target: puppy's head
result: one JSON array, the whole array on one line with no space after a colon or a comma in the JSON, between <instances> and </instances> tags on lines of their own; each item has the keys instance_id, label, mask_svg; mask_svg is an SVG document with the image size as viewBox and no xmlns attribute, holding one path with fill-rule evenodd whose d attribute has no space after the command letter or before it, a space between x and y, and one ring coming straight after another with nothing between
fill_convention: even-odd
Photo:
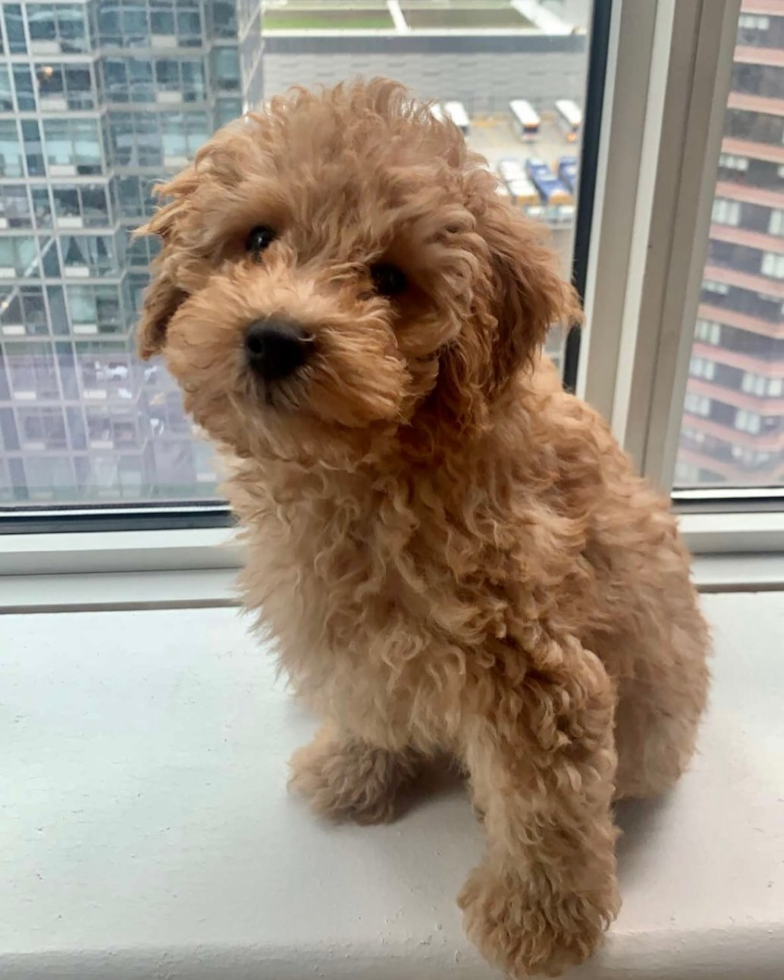
<instances>
[{"instance_id":1,"label":"puppy's head","mask_svg":"<svg viewBox=\"0 0 784 980\"><path fill-rule=\"evenodd\" d=\"M167 202L140 232L160 235L163 245L146 298L138 338L142 358L162 351L185 393L186 406L212 435L245 456L269 449L287 455L329 453L330 448L363 445L422 418L443 420L457 433L484 424L494 403L541 342L550 323L575 313L573 294L557 275L554 258L522 215L498 197L494 180L451 123L438 121L426 106L413 103L399 84L378 80L338 87L318 95L298 90L224 128L200 151L195 163L159 190Z\"/></svg>"}]
</instances>

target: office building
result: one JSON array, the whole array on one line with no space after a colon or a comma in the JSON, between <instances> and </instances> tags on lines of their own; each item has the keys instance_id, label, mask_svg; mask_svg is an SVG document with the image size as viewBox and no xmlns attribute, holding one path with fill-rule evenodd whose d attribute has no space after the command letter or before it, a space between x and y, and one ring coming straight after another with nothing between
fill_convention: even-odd
<instances>
[{"instance_id":1,"label":"office building","mask_svg":"<svg viewBox=\"0 0 784 980\"><path fill-rule=\"evenodd\" d=\"M156 242L130 239L129 230L141 224L152 209L151 186L182 168L214 129L240 114L244 103L257 101L261 93L260 4L225 0L95 0L54 4L29 1L2 4L0 66L0 498L15 501L192 497L214 482L207 449L191 440L191 427L182 415L179 396L160 366L141 365L134 359L132 333Z\"/></svg>"},{"instance_id":2,"label":"office building","mask_svg":"<svg viewBox=\"0 0 784 980\"><path fill-rule=\"evenodd\" d=\"M680 484L780 485L784 475L784 4L783 0L743 0L710 232L710 239L691 360L676 480Z\"/></svg>"}]
</instances>

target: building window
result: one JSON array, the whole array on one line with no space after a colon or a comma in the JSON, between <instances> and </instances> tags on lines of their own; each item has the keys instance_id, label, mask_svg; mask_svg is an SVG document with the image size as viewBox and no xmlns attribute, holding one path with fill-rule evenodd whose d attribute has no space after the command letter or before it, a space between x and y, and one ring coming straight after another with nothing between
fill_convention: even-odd
<instances>
[{"instance_id":1,"label":"building window","mask_svg":"<svg viewBox=\"0 0 784 980\"><path fill-rule=\"evenodd\" d=\"M35 237L20 236L12 237L3 235L0 239L0 280L16 278L38 278L40 272L38 251Z\"/></svg>"},{"instance_id":2,"label":"building window","mask_svg":"<svg viewBox=\"0 0 784 980\"><path fill-rule=\"evenodd\" d=\"M95 108L95 96L90 67L85 65L37 63L35 69L40 108L45 111L72 109L77 111Z\"/></svg>"},{"instance_id":3,"label":"building window","mask_svg":"<svg viewBox=\"0 0 784 980\"><path fill-rule=\"evenodd\" d=\"M719 166L726 169L735 170L743 172L747 171L749 166L749 160L741 156L729 154L720 154Z\"/></svg>"},{"instance_id":4,"label":"building window","mask_svg":"<svg viewBox=\"0 0 784 980\"><path fill-rule=\"evenodd\" d=\"M85 18L86 12L86 4L50 4L30 3L27 7L27 16L31 50L33 54L63 53L68 54L81 53L89 50Z\"/></svg>"},{"instance_id":5,"label":"building window","mask_svg":"<svg viewBox=\"0 0 784 980\"><path fill-rule=\"evenodd\" d=\"M57 400L61 397L56 367L50 344L38 342L26 342L14 344L7 349L6 355L12 398L17 402Z\"/></svg>"},{"instance_id":6,"label":"building window","mask_svg":"<svg viewBox=\"0 0 784 980\"><path fill-rule=\"evenodd\" d=\"M721 324L716 322L702 319L698 319L696 323L695 338L699 341L715 345L719 345L721 338Z\"/></svg>"},{"instance_id":7,"label":"building window","mask_svg":"<svg viewBox=\"0 0 784 980\"><path fill-rule=\"evenodd\" d=\"M124 327L119 291L116 285L86 285L68 285L66 289L68 305L74 335L83 336L121 333Z\"/></svg>"},{"instance_id":8,"label":"building window","mask_svg":"<svg viewBox=\"0 0 784 980\"><path fill-rule=\"evenodd\" d=\"M0 120L0 178L11 178L24 176L24 169L23 156L16 123L12 120Z\"/></svg>"},{"instance_id":9,"label":"building window","mask_svg":"<svg viewBox=\"0 0 784 980\"><path fill-rule=\"evenodd\" d=\"M741 389L746 393L755 395L759 397L764 397L768 392L769 379L755 374L752 372L744 372L742 380Z\"/></svg>"},{"instance_id":10,"label":"building window","mask_svg":"<svg viewBox=\"0 0 784 980\"><path fill-rule=\"evenodd\" d=\"M750 14L740 14L738 22L738 27L746 30L767 31L770 26L769 18L765 16Z\"/></svg>"},{"instance_id":11,"label":"building window","mask_svg":"<svg viewBox=\"0 0 784 980\"><path fill-rule=\"evenodd\" d=\"M756 413L743 410L738 410L735 417L735 428L740 431L755 435L760 433L762 420L761 416Z\"/></svg>"},{"instance_id":12,"label":"building window","mask_svg":"<svg viewBox=\"0 0 784 980\"><path fill-rule=\"evenodd\" d=\"M714 361L698 357L692 357L690 361L690 376L710 381L714 380L716 365Z\"/></svg>"},{"instance_id":13,"label":"building window","mask_svg":"<svg viewBox=\"0 0 784 980\"><path fill-rule=\"evenodd\" d=\"M778 279L784 279L784 255L768 252L764 252L762 256L761 271L763 275Z\"/></svg>"},{"instance_id":14,"label":"building window","mask_svg":"<svg viewBox=\"0 0 784 980\"><path fill-rule=\"evenodd\" d=\"M14 337L47 335L49 331L47 311L42 287L37 285L19 285L0 289L0 339Z\"/></svg>"},{"instance_id":15,"label":"building window","mask_svg":"<svg viewBox=\"0 0 784 980\"><path fill-rule=\"evenodd\" d=\"M718 198L714 201L712 213L712 219L715 223L734 226L738 226L740 219L740 202Z\"/></svg>"},{"instance_id":16,"label":"building window","mask_svg":"<svg viewBox=\"0 0 784 980\"><path fill-rule=\"evenodd\" d=\"M685 401L685 410L689 413L703 417L708 417L711 411L712 403L711 399L707 397L698 395L692 392L688 392Z\"/></svg>"},{"instance_id":17,"label":"building window","mask_svg":"<svg viewBox=\"0 0 784 980\"><path fill-rule=\"evenodd\" d=\"M106 186L98 184L83 184L81 185L55 185L52 189L56 224L59 229L70 229L88 227L104 227L111 224Z\"/></svg>"},{"instance_id":18,"label":"building window","mask_svg":"<svg viewBox=\"0 0 784 980\"><path fill-rule=\"evenodd\" d=\"M703 280L703 289L720 295L727 295L729 292L729 287L727 284L711 280Z\"/></svg>"},{"instance_id":19,"label":"building window","mask_svg":"<svg viewBox=\"0 0 784 980\"><path fill-rule=\"evenodd\" d=\"M5 112L12 112L14 107L11 86L9 68L4 65L0 65L0 111Z\"/></svg>"},{"instance_id":20,"label":"building window","mask_svg":"<svg viewBox=\"0 0 784 980\"><path fill-rule=\"evenodd\" d=\"M104 276L118 271L113 239L109 236L64 235L61 239L61 246L64 275L70 277Z\"/></svg>"},{"instance_id":21,"label":"building window","mask_svg":"<svg viewBox=\"0 0 784 980\"><path fill-rule=\"evenodd\" d=\"M47 168L50 176L79 175L100 173L102 169L102 155L97 121L93 119L65 118L44 120L43 127L46 152Z\"/></svg>"},{"instance_id":22,"label":"building window","mask_svg":"<svg viewBox=\"0 0 784 980\"><path fill-rule=\"evenodd\" d=\"M62 408L40 408L20 409L18 415L20 434L20 442L23 450L39 450L62 449L67 448L67 441L65 421Z\"/></svg>"},{"instance_id":23,"label":"building window","mask_svg":"<svg viewBox=\"0 0 784 980\"><path fill-rule=\"evenodd\" d=\"M768 230L770 234L780 237L784 237L784 211L777 209L772 209L770 212Z\"/></svg>"}]
</instances>

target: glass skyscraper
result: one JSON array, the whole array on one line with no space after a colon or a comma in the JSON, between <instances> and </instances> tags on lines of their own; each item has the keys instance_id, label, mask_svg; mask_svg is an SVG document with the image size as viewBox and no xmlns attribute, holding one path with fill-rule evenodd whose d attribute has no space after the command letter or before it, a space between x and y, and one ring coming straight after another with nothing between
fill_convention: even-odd
<instances>
[{"instance_id":1,"label":"glass skyscraper","mask_svg":"<svg viewBox=\"0 0 784 980\"><path fill-rule=\"evenodd\" d=\"M214 492L208 448L193 439L176 391L160 366L142 365L133 358L133 332L156 241L143 239L131 242L129 231L143 222L153 206L151 186L180 169L214 130L259 100L262 92L260 3L229 0L87 0L81 3L29 2L1 4L0 31L0 501L175 498L203 483L206 495Z\"/></svg>"}]
</instances>

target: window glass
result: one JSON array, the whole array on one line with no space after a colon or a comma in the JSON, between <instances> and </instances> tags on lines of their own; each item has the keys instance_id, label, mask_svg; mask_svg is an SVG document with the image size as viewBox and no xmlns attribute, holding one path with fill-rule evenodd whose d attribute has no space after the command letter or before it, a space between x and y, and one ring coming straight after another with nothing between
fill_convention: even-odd
<instances>
[{"instance_id":1,"label":"window glass","mask_svg":"<svg viewBox=\"0 0 784 980\"><path fill-rule=\"evenodd\" d=\"M150 267L161 243L130 234L153 213L152 187L187 164L216 129L294 84L315 88L359 75L397 77L460 123L471 148L486 157L509 204L548 224L565 276L571 275L582 113L585 92L591 0L357 0L101 0L97 2L0 2L0 425L0 500L25 503L204 499L218 492L210 448L195 436L176 387L160 362L141 364L135 357L134 331ZM769 242L743 273L774 282L784 238L780 217L734 193L721 193L714 223L728 233L749 224ZM721 171L724 181L773 189L780 187L779 164L746 151L746 143L726 146ZM742 325L705 313L703 348L733 345L750 357ZM716 304L741 303L737 316L770 316L775 291L738 299L723 275L716 275ZM695 353L693 381L712 386L720 381L721 360ZM776 17L748 23L744 29L760 44L775 31ZM744 91L768 91L770 73L753 71L743 77ZM553 331L547 349L559 361L562 338ZM765 399L777 399L774 377L766 378ZM752 138L740 118L736 143Z\"/></svg>"},{"instance_id":2,"label":"window glass","mask_svg":"<svg viewBox=\"0 0 784 980\"><path fill-rule=\"evenodd\" d=\"M744 2L738 28L738 40L718 172L709 246L695 331L676 471L676 486L776 486L784 481L784 187L784 124L778 103L784 90L784 4L767 4L765 14L753 11L753 5Z\"/></svg>"}]
</instances>

